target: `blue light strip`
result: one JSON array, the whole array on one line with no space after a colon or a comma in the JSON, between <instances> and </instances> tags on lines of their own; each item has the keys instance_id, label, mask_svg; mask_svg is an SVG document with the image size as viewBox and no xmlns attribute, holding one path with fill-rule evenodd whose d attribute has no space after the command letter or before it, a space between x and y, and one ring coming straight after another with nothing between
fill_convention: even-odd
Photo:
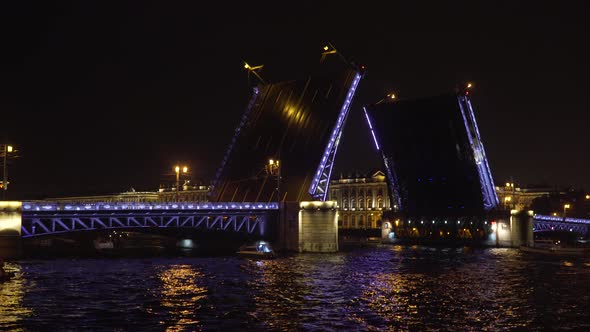
<instances>
[{"instance_id":1,"label":"blue light strip","mask_svg":"<svg viewBox=\"0 0 590 332\"><path fill-rule=\"evenodd\" d=\"M533 219L536 220L549 221L564 222L564 218L563 217L534 214ZM565 222L570 223L574 223L585 224L590 225L590 219L570 218L565 218Z\"/></svg>"},{"instance_id":2,"label":"blue light strip","mask_svg":"<svg viewBox=\"0 0 590 332\"><path fill-rule=\"evenodd\" d=\"M365 107L363 107L363 110L369 126L372 136L374 140L375 145L377 150L380 150L380 148L376 138L376 136L373 129L372 124L369 117Z\"/></svg>"},{"instance_id":3,"label":"blue light strip","mask_svg":"<svg viewBox=\"0 0 590 332\"><path fill-rule=\"evenodd\" d=\"M22 202L22 209L25 211L104 211L127 210L278 210L278 202L265 203L255 202L238 203L230 202L217 202L213 203L207 202L192 203L188 202L162 203L125 203L119 202L111 203L105 202L81 203L77 204L63 203L54 203Z\"/></svg>"},{"instance_id":4,"label":"blue light strip","mask_svg":"<svg viewBox=\"0 0 590 332\"><path fill-rule=\"evenodd\" d=\"M326 182L326 187L323 193L318 193L318 188L321 176L325 173L326 165L332 153L332 161L334 160L342 130L342 126L347 116L350 105L354 97L356 89L362 76L359 72L357 72L350 87L345 100L342 106L335 126L331 134L330 139L327 145L317 170L315 174L308 192L316 199L321 197L321 199L325 201L328 191L330 177L332 169L332 165L329 166L328 174L328 178Z\"/></svg>"},{"instance_id":5,"label":"blue light strip","mask_svg":"<svg viewBox=\"0 0 590 332\"><path fill-rule=\"evenodd\" d=\"M468 99L466 96L457 96L459 105L470 145L472 149L477 169L479 174L481 191L484 199L484 209L489 211L499 205L499 201L495 189L491 173L483 145L480 138L477 123L472 109ZM469 118L467 118L463 103L464 101L469 111ZM470 128L470 124L472 124L474 133Z\"/></svg>"}]
</instances>

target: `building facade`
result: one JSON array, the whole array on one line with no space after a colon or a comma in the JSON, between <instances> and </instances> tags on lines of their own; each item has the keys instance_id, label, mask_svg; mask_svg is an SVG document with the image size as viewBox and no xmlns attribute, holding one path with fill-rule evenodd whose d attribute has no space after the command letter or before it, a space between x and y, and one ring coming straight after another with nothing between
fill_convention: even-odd
<instances>
[{"instance_id":1,"label":"building facade","mask_svg":"<svg viewBox=\"0 0 590 332\"><path fill-rule=\"evenodd\" d=\"M44 200L55 202L71 202L75 203L92 202L125 203L163 202L208 202L209 186L194 186L186 183L178 192L173 188L161 188L157 191L136 191L132 189L126 192L108 195L84 196L49 198Z\"/></svg>"},{"instance_id":2,"label":"building facade","mask_svg":"<svg viewBox=\"0 0 590 332\"><path fill-rule=\"evenodd\" d=\"M508 182L503 186L496 186L495 188L501 207L508 210L527 210L532 208L533 200L537 198L548 196L556 191L549 188L523 188L517 187L514 183ZM563 194L563 192L556 192L559 194Z\"/></svg>"},{"instance_id":3,"label":"building facade","mask_svg":"<svg viewBox=\"0 0 590 332\"><path fill-rule=\"evenodd\" d=\"M391 210L391 206L385 174L379 170L367 176L358 176L343 178L331 181L329 199L337 202L339 213L338 224L340 228L347 229L355 229L380 228L383 212Z\"/></svg>"}]
</instances>

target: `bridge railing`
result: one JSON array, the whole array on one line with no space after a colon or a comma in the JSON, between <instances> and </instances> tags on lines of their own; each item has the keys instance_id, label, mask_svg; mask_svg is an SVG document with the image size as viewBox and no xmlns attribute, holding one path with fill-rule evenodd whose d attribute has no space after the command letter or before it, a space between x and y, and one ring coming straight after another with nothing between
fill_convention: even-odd
<instances>
[{"instance_id":1,"label":"bridge railing","mask_svg":"<svg viewBox=\"0 0 590 332\"><path fill-rule=\"evenodd\" d=\"M22 205L23 212L49 211L109 211L132 210L228 210L278 210L278 203L274 202L270 203L252 202L172 202L165 203L155 202L99 202L77 203L47 202L28 202L24 201Z\"/></svg>"},{"instance_id":2,"label":"bridge railing","mask_svg":"<svg viewBox=\"0 0 590 332\"><path fill-rule=\"evenodd\" d=\"M573 223L590 225L590 219L570 218L565 218L556 216L552 216L535 214L534 213L533 218L534 220L547 221L562 222L569 223Z\"/></svg>"}]
</instances>

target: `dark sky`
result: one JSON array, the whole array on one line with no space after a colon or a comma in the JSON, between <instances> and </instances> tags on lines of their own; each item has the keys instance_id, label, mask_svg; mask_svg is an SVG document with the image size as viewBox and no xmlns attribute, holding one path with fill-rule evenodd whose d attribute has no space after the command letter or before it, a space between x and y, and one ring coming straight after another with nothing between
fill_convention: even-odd
<instances>
[{"instance_id":1,"label":"dark sky","mask_svg":"<svg viewBox=\"0 0 590 332\"><path fill-rule=\"evenodd\" d=\"M138 190L156 189L161 182L172 180L171 167L180 160L191 167L193 178L208 182L213 176L249 97L250 86L242 61L266 65L262 74L269 81L302 76L319 58L323 41L330 40L343 54L368 67L347 126L335 172L372 169L377 159L358 105L375 102L391 90L403 97L429 96L452 90L457 84L469 81L476 83L472 99L494 177L499 184L512 177L516 183L584 186L590 189L590 157L588 153L590 112L586 99L589 89L588 13L582 2L554 1L546 5L536 1L470 1L450 5L395 1L369 6L363 1L352 7L342 2L332 8L298 2L274 2L269 7L251 2L238 6L229 1L205 4L195 1L77 2L56 4L15 1L0 4L1 51L0 74L0 141L15 144L22 156L10 164L11 198L37 198L47 196L120 192L132 186Z\"/></svg>"}]
</instances>

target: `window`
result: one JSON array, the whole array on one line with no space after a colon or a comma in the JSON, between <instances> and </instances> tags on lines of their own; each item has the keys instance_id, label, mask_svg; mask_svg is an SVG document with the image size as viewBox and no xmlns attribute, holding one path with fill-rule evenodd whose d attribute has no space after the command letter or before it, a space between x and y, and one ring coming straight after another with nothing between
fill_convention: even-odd
<instances>
[{"instance_id":1,"label":"window","mask_svg":"<svg viewBox=\"0 0 590 332\"><path fill-rule=\"evenodd\" d=\"M367 198L366 200L366 204L367 208L373 208L372 204L372 200L371 198Z\"/></svg>"},{"instance_id":2,"label":"window","mask_svg":"<svg viewBox=\"0 0 590 332\"><path fill-rule=\"evenodd\" d=\"M357 228L357 222L356 217L354 214L351 219L352 219L351 224L351 228Z\"/></svg>"},{"instance_id":3,"label":"window","mask_svg":"<svg viewBox=\"0 0 590 332\"><path fill-rule=\"evenodd\" d=\"M361 198L360 197L358 201L359 203L359 208L362 208L360 209L364 208L364 200Z\"/></svg>"},{"instance_id":4,"label":"window","mask_svg":"<svg viewBox=\"0 0 590 332\"><path fill-rule=\"evenodd\" d=\"M372 214L367 217L368 219L368 225L372 228L376 228L375 222L373 218L373 215Z\"/></svg>"},{"instance_id":5,"label":"window","mask_svg":"<svg viewBox=\"0 0 590 332\"><path fill-rule=\"evenodd\" d=\"M360 223L359 223L360 228L365 228L365 219L364 217L366 216L362 215L361 215L359 219L360 219Z\"/></svg>"},{"instance_id":6,"label":"window","mask_svg":"<svg viewBox=\"0 0 590 332\"><path fill-rule=\"evenodd\" d=\"M383 208L383 201L381 197L379 197L377 203L378 208Z\"/></svg>"}]
</instances>

